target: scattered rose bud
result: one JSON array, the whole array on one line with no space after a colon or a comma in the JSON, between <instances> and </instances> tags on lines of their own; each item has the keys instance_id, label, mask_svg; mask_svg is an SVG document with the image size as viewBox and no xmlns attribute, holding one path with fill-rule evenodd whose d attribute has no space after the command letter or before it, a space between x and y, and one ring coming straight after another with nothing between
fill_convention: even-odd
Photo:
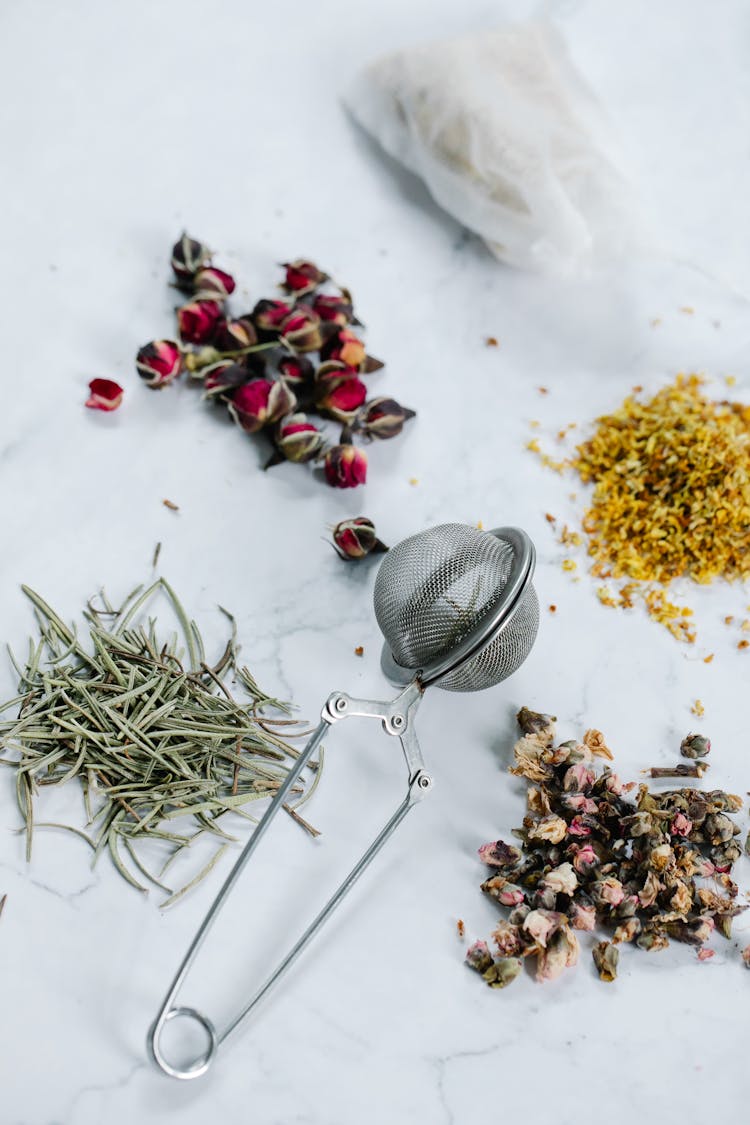
<instances>
[{"instance_id":1,"label":"scattered rose bud","mask_svg":"<svg viewBox=\"0 0 750 1125\"><path fill-rule=\"evenodd\" d=\"M211 342L215 331L222 316L221 307L215 300L198 300L181 307L177 312L178 326L181 338L186 342L196 344L202 344Z\"/></svg>"},{"instance_id":2,"label":"scattered rose bud","mask_svg":"<svg viewBox=\"0 0 750 1125\"><path fill-rule=\"evenodd\" d=\"M183 233L182 237L174 244L171 257L171 265L179 286L189 291L192 287L194 275L202 265L210 259L210 252L207 247Z\"/></svg>"},{"instance_id":3,"label":"scattered rose bud","mask_svg":"<svg viewBox=\"0 0 750 1125\"><path fill-rule=\"evenodd\" d=\"M276 434L276 444L279 451L286 460L297 463L310 461L318 455L324 444L324 437L314 424L310 422L304 412L290 415L279 422Z\"/></svg>"},{"instance_id":4,"label":"scattered rose bud","mask_svg":"<svg viewBox=\"0 0 750 1125\"><path fill-rule=\"evenodd\" d=\"M319 317L306 305L299 305L281 322L281 333L284 341L295 350L303 353L320 349L322 342Z\"/></svg>"},{"instance_id":5,"label":"scattered rose bud","mask_svg":"<svg viewBox=\"0 0 750 1125\"><path fill-rule=\"evenodd\" d=\"M246 367L240 364L229 361L222 361L204 370L203 386L204 390L204 397L212 397L240 387L249 382L251 377Z\"/></svg>"},{"instance_id":6,"label":"scattered rose bud","mask_svg":"<svg viewBox=\"0 0 750 1125\"><path fill-rule=\"evenodd\" d=\"M366 437L384 440L397 436L402 430L405 422L415 416L415 412L402 406L392 398L380 397L365 403L357 418L357 428Z\"/></svg>"},{"instance_id":7,"label":"scattered rose bud","mask_svg":"<svg viewBox=\"0 0 750 1125\"><path fill-rule=\"evenodd\" d=\"M351 421L366 398L367 390L364 383L349 369L338 363L329 363L321 366L316 374L314 392L316 405L319 410L342 422Z\"/></svg>"},{"instance_id":8,"label":"scattered rose bud","mask_svg":"<svg viewBox=\"0 0 750 1125\"><path fill-rule=\"evenodd\" d=\"M159 340L148 343L139 349L136 359L136 365L139 375L147 385L155 389L160 389L172 383L182 370L183 366L183 355L178 344L170 340Z\"/></svg>"},{"instance_id":9,"label":"scattered rose bud","mask_svg":"<svg viewBox=\"0 0 750 1125\"><path fill-rule=\"evenodd\" d=\"M275 422L294 409L296 402L295 396L282 380L272 383L266 379L253 379L235 391L228 405L232 416L245 432L254 433L271 423Z\"/></svg>"},{"instance_id":10,"label":"scattered rose bud","mask_svg":"<svg viewBox=\"0 0 750 1125\"><path fill-rule=\"evenodd\" d=\"M465 959L467 964L477 972L482 973L493 966L493 959L489 951L487 944L483 941L475 941L469 948L466 953Z\"/></svg>"},{"instance_id":11,"label":"scattered rose bud","mask_svg":"<svg viewBox=\"0 0 750 1125\"><path fill-rule=\"evenodd\" d=\"M619 956L619 951L615 945L603 940L594 946L592 952L595 965L601 980L611 982L616 979Z\"/></svg>"},{"instance_id":12,"label":"scattered rose bud","mask_svg":"<svg viewBox=\"0 0 750 1125\"><path fill-rule=\"evenodd\" d=\"M278 370L288 384L295 388L307 386L312 383L315 370L311 361L304 356L288 355L281 358L278 363Z\"/></svg>"},{"instance_id":13,"label":"scattered rose bud","mask_svg":"<svg viewBox=\"0 0 750 1125\"><path fill-rule=\"evenodd\" d=\"M103 378L94 378L89 384L90 394L84 405L89 408L109 412L116 410L121 404L124 392L122 387L114 381Z\"/></svg>"},{"instance_id":14,"label":"scattered rose bud","mask_svg":"<svg viewBox=\"0 0 750 1125\"><path fill-rule=\"evenodd\" d=\"M257 334L254 324L249 316L230 319L222 319L217 325L214 337L214 345L223 352L240 351L253 346L257 343Z\"/></svg>"},{"instance_id":15,"label":"scattered rose bud","mask_svg":"<svg viewBox=\"0 0 750 1125\"><path fill-rule=\"evenodd\" d=\"M195 274L193 282L196 300L205 298L223 302L235 289L235 282L233 277L227 272L212 266L201 267Z\"/></svg>"},{"instance_id":16,"label":"scattered rose bud","mask_svg":"<svg viewBox=\"0 0 750 1125\"><path fill-rule=\"evenodd\" d=\"M321 348L321 359L338 361L354 370L359 370L366 357L365 345L349 328L341 328L326 341Z\"/></svg>"},{"instance_id":17,"label":"scattered rose bud","mask_svg":"<svg viewBox=\"0 0 750 1125\"><path fill-rule=\"evenodd\" d=\"M513 845L509 845L501 840L481 845L478 851L481 861L489 866L501 867L513 866L521 861L522 855L521 849Z\"/></svg>"},{"instance_id":18,"label":"scattered rose bud","mask_svg":"<svg viewBox=\"0 0 750 1125\"><path fill-rule=\"evenodd\" d=\"M324 460L324 470L327 483L333 487L342 488L355 487L366 482L367 470L367 458L365 453L352 445L335 445L327 451Z\"/></svg>"},{"instance_id":19,"label":"scattered rose bud","mask_svg":"<svg viewBox=\"0 0 750 1125\"><path fill-rule=\"evenodd\" d=\"M690 733L682 741L680 747L681 756L691 759L703 758L709 754L711 747L710 739L701 734Z\"/></svg>"},{"instance_id":20,"label":"scattered rose bud","mask_svg":"<svg viewBox=\"0 0 750 1125\"><path fill-rule=\"evenodd\" d=\"M355 560L363 558L369 554L382 552L388 549L377 537L375 526L371 520L363 516L340 521L333 529L332 537L340 557L349 560Z\"/></svg>"},{"instance_id":21,"label":"scattered rose bud","mask_svg":"<svg viewBox=\"0 0 750 1125\"><path fill-rule=\"evenodd\" d=\"M282 322L293 312L291 306L285 302L278 300L263 299L258 301L250 315L253 322L260 336L278 336Z\"/></svg>"},{"instance_id":22,"label":"scattered rose bud","mask_svg":"<svg viewBox=\"0 0 750 1125\"><path fill-rule=\"evenodd\" d=\"M312 308L322 322L334 324L343 327L353 322L353 310L351 302L343 296L324 294L317 294L312 302Z\"/></svg>"},{"instance_id":23,"label":"scattered rose bud","mask_svg":"<svg viewBox=\"0 0 750 1125\"><path fill-rule=\"evenodd\" d=\"M512 957L510 958L502 958L495 962L482 973L483 978L491 988L501 989L513 982L521 972L524 963L518 958Z\"/></svg>"},{"instance_id":24,"label":"scattered rose bud","mask_svg":"<svg viewBox=\"0 0 750 1125\"><path fill-rule=\"evenodd\" d=\"M283 263L286 273L282 287L289 292L299 295L304 292L309 292L328 279L328 275L322 272L314 263L301 259L288 263Z\"/></svg>"}]
</instances>

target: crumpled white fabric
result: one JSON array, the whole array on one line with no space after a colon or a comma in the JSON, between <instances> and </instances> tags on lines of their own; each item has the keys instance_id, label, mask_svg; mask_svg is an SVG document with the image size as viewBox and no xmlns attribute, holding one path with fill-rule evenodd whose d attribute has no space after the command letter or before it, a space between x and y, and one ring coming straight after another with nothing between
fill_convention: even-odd
<instances>
[{"instance_id":1,"label":"crumpled white fabric","mask_svg":"<svg viewBox=\"0 0 750 1125\"><path fill-rule=\"evenodd\" d=\"M436 201L464 225L480 235L498 258L513 266L571 275L619 255L630 240L629 189L610 152L607 130L594 97L573 66L559 33L547 23L533 22L402 50L379 59L359 75L343 100L356 120L394 157L423 179Z\"/></svg>"}]
</instances>

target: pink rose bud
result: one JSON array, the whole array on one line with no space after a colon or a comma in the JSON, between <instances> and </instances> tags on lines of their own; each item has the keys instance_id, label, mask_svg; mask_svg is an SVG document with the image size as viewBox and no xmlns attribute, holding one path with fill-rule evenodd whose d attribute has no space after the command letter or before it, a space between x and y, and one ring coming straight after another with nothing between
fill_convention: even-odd
<instances>
[{"instance_id":1,"label":"pink rose bud","mask_svg":"<svg viewBox=\"0 0 750 1125\"><path fill-rule=\"evenodd\" d=\"M366 437L384 440L398 435L401 431L405 422L415 416L415 412L402 406L393 399L385 397L381 397L366 402L357 419L357 427Z\"/></svg>"},{"instance_id":2,"label":"pink rose bud","mask_svg":"<svg viewBox=\"0 0 750 1125\"><path fill-rule=\"evenodd\" d=\"M223 319L218 322L214 337L214 345L223 352L239 351L257 344L257 332L249 315L233 319Z\"/></svg>"},{"instance_id":3,"label":"pink rose bud","mask_svg":"<svg viewBox=\"0 0 750 1125\"><path fill-rule=\"evenodd\" d=\"M276 434L276 445L280 452L286 460L297 463L307 462L315 458L322 449L324 442L324 437L314 424L310 422L304 412L290 415L279 422Z\"/></svg>"},{"instance_id":4,"label":"pink rose bud","mask_svg":"<svg viewBox=\"0 0 750 1125\"><path fill-rule=\"evenodd\" d=\"M170 340L159 340L148 343L139 349L136 359L136 366L139 374L146 384L155 389L160 389L170 384L181 373L183 366L183 356L178 344Z\"/></svg>"},{"instance_id":5,"label":"pink rose bud","mask_svg":"<svg viewBox=\"0 0 750 1125\"><path fill-rule=\"evenodd\" d=\"M197 299L205 298L220 301L224 300L235 290L235 282L233 277L228 273L213 266L206 266L201 268L195 273L193 281L195 295Z\"/></svg>"},{"instance_id":6,"label":"pink rose bud","mask_svg":"<svg viewBox=\"0 0 750 1125\"><path fill-rule=\"evenodd\" d=\"M261 337L273 337L279 334L281 324L292 312L291 306L284 301L263 299L258 301L250 315L253 322L258 332Z\"/></svg>"},{"instance_id":7,"label":"pink rose bud","mask_svg":"<svg viewBox=\"0 0 750 1125\"><path fill-rule=\"evenodd\" d=\"M365 345L349 328L341 328L330 337L321 348L321 359L337 361L354 370L359 370L366 357Z\"/></svg>"},{"instance_id":8,"label":"pink rose bud","mask_svg":"<svg viewBox=\"0 0 750 1125\"><path fill-rule=\"evenodd\" d=\"M670 826L670 833L672 836L687 837L691 834L693 827L692 821L687 818L683 813L679 812L675 814Z\"/></svg>"},{"instance_id":9,"label":"pink rose bud","mask_svg":"<svg viewBox=\"0 0 750 1125\"><path fill-rule=\"evenodd\" d=\"M89 408L109 412L116 410L121 404L124 393L123 388L112 380L101 378L94 378L89 384L90 394L84 405Z\"/></svg>"},{"instance_id":10,"label":"pink rose bud","mask_svg":"<svg viewBox=\"0 0 750 1125\"><path fill-rule=\"evenodd\" d=\"M222 361L203 369L203 378L204 398L216 396L231 390L235 390L248 382L251 377L245 365L228 361Z\"/></svg>"},{"instance_id":11,"label":"pink rose bud","mask_svg":"<svg viewBox=\"0 0 750 1125\"><path fill-rule=\"evenodd\" d=\"M581 817L575 816L567 827L568 835L582 837L587 837L591 835L591 828L584 823Z\"/></svg>"},{"instance_id":12,"label":"pink rose bud","mask_svg":"<svg viewBox=\"0 0 750 1125\"><path fill-rule=\"evenodd\" d=\"M331 323L343 327L353 322L353 310L351 301L342 295L317 294L312 301L313 310L323 323Z\"/></svg>"},{"instance_id":13,"label":"pink rose bud","mask_svg":"<svg viewBox=\"0 0 750 1125\"><path fill-rule=\"evenodd\" d=\"M388 549L377 537L375 526L369 518L361 516L341 521L333 528L332 537L340 557L349 560L357 560L365 557L372 552L382 552Z\"/></svg>"},{"instance_id":14,"label":"pink rose bud","mask_svg":"<svg viewBox=\"0 0 750 1125\"><path fill-rule=\"evenodd\" d=\"M174 245L171 257L171 264L179 287L191 291L194 275L211 257L209 249L198 241L191 238L184 232L181 237Z\"/></svg>"},{"instance_id":15,"label":"pink rose bud","mask_svg":"<svg viewBox=\"0 0 750 1125\"><path fill-rule=\"evenodd\" d=\"M265 379L254 379L237 389L228 405L230 413L236 422L248 433L257 432L265 426L279 420L285 415L293 410L296 404L296 398L282 380L272 383Z\"/></svg>"},{"instance_id":16,"label":"pink rose bud","mask_svg":"<svg viewBox=\"0 0 750 1125\"><path fill-rule=\"evenodd\" d=\"M334 446L327 451L324 460L324 470L327 482L331 487L344 488L355 487L366 482L367 468L367 458L364 452L348 444Z\"/></svg>"},{"instance_id":17,"label":"pink rose bud","mask_svg":"<svg viewBox=\"0 0 750 1125\"><path fill-rule=\"evenodd\" d=\"M308 306L300 304L282 321L281 328L282 337L295 351L305 352L318 350L322 343L319 318Z\"/></svg>"},{"instance_id":18,"label":"pink rose bud","mask_svg":"<svg viewBox=\"0 0 750 1125\"><path fill-rule=\"evenodd\" d=\"M352 370L339 363L330 362L321 366L316 373L314 395L317 408L339 421L347 422L352 419L366 399L367 390L365 385Z\"/></svg>"},{"instance_id":19,"label":"pink rose bud","mask_svg":"<svg viewBox=\"0 0 750 1125\"><path fill-rule=\"evenodd\" d=\"M328 275L322 272L314 263L301 259L288 263L283 263L286 273L282 287L288 291L297 294L310 291L320 284L327 280Z\"/></svg>"},{"instance_id":20,"label":"pink rose bud","mask_svg":"<svg viewBox=\"0 0 750 1125\"><path fill-rule=\"evenodd\" d=\"M294 388L308 386L312 381L314 374L314 367L311 361L304 356L288 355L281 358L278 363L278 370L288 384Z\"/></svg>"},{"instance_id":21,"label":"pink rose bud","mask_svg":"<svg viewBox=\"0 0 750 1125\"><path fill-rule=\"evenodd\" d=\"M221 307L215 300L198 300L189 303L177 310L178 327L182 339L188 343L202 344L211 342L215 331L222 316Z\"/></svg>"}]
</instances>

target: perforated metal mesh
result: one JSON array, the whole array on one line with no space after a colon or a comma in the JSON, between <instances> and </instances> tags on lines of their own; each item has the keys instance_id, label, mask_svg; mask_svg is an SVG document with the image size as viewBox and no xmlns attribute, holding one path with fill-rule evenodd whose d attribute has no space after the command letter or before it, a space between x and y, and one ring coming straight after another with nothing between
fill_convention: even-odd
<instances>
[{"instance_id":1,"label":"perforated metal mesh","mask_svg":"<svg viewBox=\"0 0 750 1125\"><path fill-rule=\"evenodd\" d=\"M484 616L496 608L510 577L514 551L510 543L462 524L445 524L414 535L391 549L380 567L375 586L374 605L377 621L396 662L405 668L417 671L447 656ZM506 625L480 652L438 682L440 687L457 691L481 690L503 680L519 667L535 642L539 618L538 600L530 584Z\"/></svg>"}]
</instances>

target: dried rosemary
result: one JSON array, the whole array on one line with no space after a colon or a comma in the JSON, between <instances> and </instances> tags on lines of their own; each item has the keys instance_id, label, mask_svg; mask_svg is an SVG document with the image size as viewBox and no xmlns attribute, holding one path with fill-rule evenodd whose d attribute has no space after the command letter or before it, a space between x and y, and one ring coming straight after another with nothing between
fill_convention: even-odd
<instances>
[{"instance_id":1,"label":"dried rosemary","mask_svg":"<svg viewBox=\"0 0 750 1125\"><path fill-rule=\"evenodd\" d=\"M36 827L60 827L76 834L92 847L94 864L106 850L119 873L136 889L147 890L134 871L169 894L161 906L172 905L209 873L233 838L218 823L228 810L255 823L245 805L268 796L279 787L296 752L275 730L300 727L296 720L267 717L267 707L289 713L289 707L261 691L247 668L239 664L234 619L224 610L233 632L217 664L207 664L202 636L163 577L144 590L139 586L117 610L101 595L102 609L89 602L83 614L89 633L87 645L36 592L22 587L34 608L39 634L31 643L24 668L10 654L19 677L18 695L0 707L0 712L19 707L16 718L0 721L0 743L10 755L0 760L15 771L17 802L25 823L27 860L31 855L34 826L33 803L40 788L77 780L82 786L87 828L36 823ZM163 882L167 869L197 838L210 834L224 840L208 863L177 892ZM154 618L144 621L147 608L158 594L166 595L180 629L166 641L159 636ZM143 861L141 844L155 840L167 856L157 875ZM314 780L294 806L284 806L293 818L314 835L318 834L296 811L318 784L320 762L313 764ZM224 681L230 674L246 699L236 700Z\"/></svg>"}]
</instances>

